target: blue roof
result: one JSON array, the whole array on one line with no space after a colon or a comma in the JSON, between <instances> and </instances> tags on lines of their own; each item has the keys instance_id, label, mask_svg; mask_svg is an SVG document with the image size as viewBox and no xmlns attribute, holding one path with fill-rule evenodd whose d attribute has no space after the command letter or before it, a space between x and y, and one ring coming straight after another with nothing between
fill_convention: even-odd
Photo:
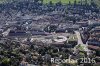
<instances>
[{"instance_id":1,"label":"blue roof","mask_svg":"<svg viewBox=\"0 0 100 66\"><path fill-rule=\"evenodd\" d=\"M32 35L48 35L44 32L32 31Z\"/></svg>"},{"instance_id":2,"label":"blue roof","mask_svg":"<svg viewBox=\"0 0 100 66\"><path fill-rule=\"evenodd\" d=\"M9 34L9 36L23 36L27 35L27 33L23 31L10 31Z\"/></svg>"}]
</instances>

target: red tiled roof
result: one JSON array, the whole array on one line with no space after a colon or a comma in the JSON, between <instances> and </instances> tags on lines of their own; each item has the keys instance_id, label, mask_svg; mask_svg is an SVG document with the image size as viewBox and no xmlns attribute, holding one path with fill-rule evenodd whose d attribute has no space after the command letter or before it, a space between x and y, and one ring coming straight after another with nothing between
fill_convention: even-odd
<instances>
[{"instance_id":1,"label":"red tiled roof","mask_svg":"<svg viewBox=\"0 0 100 66\"><path fill-rule=\"evenodd\" d=\"M96 50L100 50L100 47L91 45L89 45L88 48L91 49Z\"/></svg>"}]
</instances>

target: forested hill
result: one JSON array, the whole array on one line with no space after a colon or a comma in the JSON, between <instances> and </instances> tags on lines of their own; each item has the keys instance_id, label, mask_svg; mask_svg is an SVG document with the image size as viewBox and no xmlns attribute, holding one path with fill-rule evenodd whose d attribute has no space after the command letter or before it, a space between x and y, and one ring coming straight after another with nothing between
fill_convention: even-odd
<instances>
[{"instance_id":1,"label":"forested hill","mask_svg":"<svg viewBox=\"0 0 100 66\"><path fill-rule=\"evenodd\" d=\"M100 7L100 0L94 0L96 4Z\"/></svg>"},{"instance_id":2,"label":"forested hill","mask_svg":"<svg viewBox=\"0 0 100 66\"><path fill-rule=\"evenodd\" d=\"M58 2L61 1L61 2L66 4L69 3L69 1L72 3L74 3L76 1L76 3L78 3L81 1L84 3L85 1L87 1L88 3L91 3L91 1L94 1L100 7L100 0L40 0L43 1L44 5L45 3L49 3L50 1L52 1L52 3L56 3ZM0 3L3 3L3 2L12 2L12 1L24 1L24 0L0 0ZM34 1L34 0L29 0L29 1ZM28 1L28 0L25 1ZM36 0L35 0L36 1Z\"/></svg>"}]
</instances>

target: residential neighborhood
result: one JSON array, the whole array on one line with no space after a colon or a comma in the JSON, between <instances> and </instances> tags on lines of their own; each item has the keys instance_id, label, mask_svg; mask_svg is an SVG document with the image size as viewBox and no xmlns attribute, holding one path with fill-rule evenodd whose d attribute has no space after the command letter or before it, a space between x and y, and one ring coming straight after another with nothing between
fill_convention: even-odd
<instances>
[{"instance_id":1,"label":"residential neighborhood","mask_svg":"<svg viewBox=\"0 0 100 66\"><path fill-rule=\"evenodd\" d=\"M60 2L54 3L51 1L48 3L43 3L43 0L21 0L15 1L17 0L11 0L13 1L9 2L0 3L0 66L100 66L100 7L93 1L95 0L91 0L89 4L87 0L79 0L78 4L77 1L78 0L74 0L72 4L70 0L68 3L64 4L61 0L58 1Z\"/></svg>"}]
</instances>

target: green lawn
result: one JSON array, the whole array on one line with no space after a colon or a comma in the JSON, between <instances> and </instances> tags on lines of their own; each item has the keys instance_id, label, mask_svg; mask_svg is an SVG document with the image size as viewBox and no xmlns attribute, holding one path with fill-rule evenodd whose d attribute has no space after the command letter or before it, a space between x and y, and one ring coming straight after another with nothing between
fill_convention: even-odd
<instances>
[{"instance_id":1,"label":"green lawn","mask_svg":"<svg viewBox=\"0 0 100 66\"><path fill-rule=\"evenodd\" d=\"M68 41L77 41L78 40L76 35L70 35Z\"/></svg>"},{"instance_id":2,"label":"green lawn","mask_svg":"<svg viewBox=\"0 0 100 66\"><path fill-rule=\"evenodd\" d=\"M56 3L60 1L63 3L69 3L69 1L72 3L76 0L48 0L44 0L44 3L47 3L51 1L54 3ZM77 0L75 1L79 2L81 0Z\"/></svg>"}]
</instances>

